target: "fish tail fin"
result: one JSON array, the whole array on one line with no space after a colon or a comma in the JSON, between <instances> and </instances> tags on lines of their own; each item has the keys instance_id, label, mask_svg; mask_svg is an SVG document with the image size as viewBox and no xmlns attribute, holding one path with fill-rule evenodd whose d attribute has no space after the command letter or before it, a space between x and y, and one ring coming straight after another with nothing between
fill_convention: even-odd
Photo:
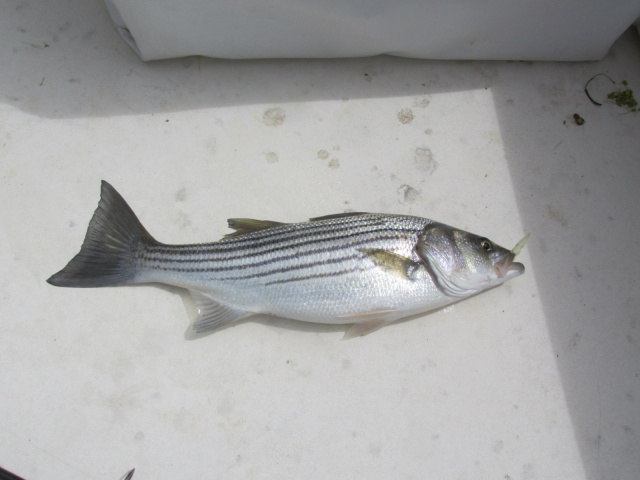
<instances>
[{"instance_id":1,"label":"fish tail fin","mask_svg":"<svg viewBox=\"0 0 640 480\"><path fill-rule=\"evenodd\" d=\"M81 250L62 270L50 277L47 281L51 285L63 287L97 287L121 285L133 283L140 268L137 258L146 245L158 243L146 230L120 194L107 181L102 181L100 202L89 224Z\"/></svg>"}]
</instances>

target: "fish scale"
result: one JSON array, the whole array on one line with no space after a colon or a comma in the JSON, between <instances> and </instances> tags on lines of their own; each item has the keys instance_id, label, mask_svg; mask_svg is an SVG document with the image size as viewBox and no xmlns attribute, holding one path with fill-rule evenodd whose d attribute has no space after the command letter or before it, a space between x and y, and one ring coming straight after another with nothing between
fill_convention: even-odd
<instances>
[{"instance_id":1,"label":"fish scale","mask_svg":"<svg viewBox=\"0 0 640 480\"><path fill-rule=\"evenodd\" d=\"M252 248L253 234L246 234L248 238L232 237L215 243L173 247L167 246L157 247L153 246L147 247L142 257L145 267L151 269L190 272L221 272L249 270L249 273L243 273L242 278L259 278L269 272L281 271L285 264L289 269L312 268L325 263L340 262L353 259L357 254L359 248L368 247L387 248L392 251L402 250L404 254L410 252L417 240L417 236L427 224L424 220L414 217L395 218L390 216L376 215L366 215L378 220L375 225L370 223L362 226L362 222L353 222L357 227L341 221L340 229L333 228L335 221L329 220L319 222L314 236L299 237L299 229L305 229L306 224L294 224L284 232L274 232L269 241ZM229 255L237 250L236 246L243 246L242 255ZM378 227L383 222L387 225L383 228ZM347 236L343 231L352 231Z\"/></svg>"},{"instance_id":2,"label":"fish scale","mask_svg":"<svg viewBox=\"0 0 640 480\"><path fill-rule=\"evenodd\" d=\"M389 232L390 236L399 236L405 231L402 227L413 227L406 231L412 235L416 235L424 225L424 219L406 216L396 219L391 216L386 216L377 214L366 214L364 220L375 219L377 223L365 222L339 222L329 220L292 224L285 227L271 227L265 236L262 231L246 234L241 237L227 237L215 243L206 244L175 246L171 247L164 245L149 251L149 258L162 257L166 260L181 261L186 257L194 261L203 261L223 256L226 260L239 259L245 259L256 253L268 253L281 250L285 248L294 248L317 243L321 241L343 242L348 239L356 238L365 234L379 233L384 231ZM335 246L348 246L348 243L340 243ZM306 228L310 224L314 226L313 230Z\"/></svg>"},{"instance_id":3,"label":"fish scale","mask_svg":"<svg viewBox=\"0 0 640 480\"><path fill-rule=\"evenodd\" d=\"M310 321L331 317L339 324L341 317L354 314L365 306L360 303L375 304L376 309L385 311L398 306L389 301L402 286L392 282L375 270L377 266L361 250L365 248L399 252L410 256L419 234L430 221L415 217L368 214L356 219L328 219L276 227L222 240L215 243L179 247L161 246L161 254L154 253L154 246L145 247L138 281L145 282L155 281L203 291L220 301L241 304L245 310L265 312ZM370 292L354 301L328 298L327 291L363 289ZM243 255L228 258L237 246L243 246ZM257 246L251 247L257 238Z\"/></svg>"},{"instance_id":4,"label":"fish scale","mask_svg":"<svg viewBox=\"0 0 640 480\"><path fill-rule=\"evenodd\" d=\"M126 202L112 186L103 181L100 202L89 225L81 250L62 270L47 280L52 285L70 287L94 287L143 283L162 283L189 289L200 312L193 328L199 332L213 330L251 315L263 313L304 321L346 324L355 324L346 335L353 336L365 334L399 318L439 308L497 285L524 272L524 266L513 261L515 253L494 244L487 239L425 218L402 215L353 213L314 218L307 222L290 224L248 219L229 219L229 225L235 232L214 243L186 245L169 245L158 242L146 231ZM517 244L518 251L523 247L525 239Z\"/></svg>"}]
</instances>

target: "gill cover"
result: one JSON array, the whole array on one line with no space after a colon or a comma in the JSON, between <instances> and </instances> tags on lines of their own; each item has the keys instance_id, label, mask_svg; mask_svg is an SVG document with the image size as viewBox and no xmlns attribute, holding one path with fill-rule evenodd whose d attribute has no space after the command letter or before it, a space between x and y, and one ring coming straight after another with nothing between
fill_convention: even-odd
<instances>
[{"instance_id":1,"label":"gill cover","mask_svg":"<svg viewBox=\"0 0 640 480\"><path fill-rule=\"evenodd\" d=\"M456 299L462 299L501 284L507 280L524 273L524 265L513 262L515 254L485 238L441 224L431 224L418 238L418 242L416 246L416 253L426 263L436 283L446 295Z\"/></svg>"}]
</instances>

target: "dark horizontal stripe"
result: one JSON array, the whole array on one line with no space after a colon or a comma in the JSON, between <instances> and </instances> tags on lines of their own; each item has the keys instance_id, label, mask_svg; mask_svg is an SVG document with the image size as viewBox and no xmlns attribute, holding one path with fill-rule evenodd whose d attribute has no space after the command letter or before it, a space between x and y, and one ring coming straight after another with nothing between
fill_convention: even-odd
<instances>
[{"instance_id":1,"label":"dark horizontal stripe","mask_svg":"<svg viewBox=\"0 0 640 480\"><path fill-rule=\"evenodd\" d=\"M306 269L320 267L318 266L329 264L337 264L353 260L357 260L362 257L355 255L342 257L318 260L314 262L309 262L304 264L292 265L285 267L273 269L252 274L241 275L225 277L216 279L220 281L230 281L243 280L253 278L259 278L279 274L294 272Z\"/></svg>"},{"instance_id":2,"label":"dark horizontal stripe","mask_svg":"<svg viewBox=\"0 0 640 480\"><path fill-rule=\"evenodd\" d=\"M223 277L215 279L218 281L231 281L248 279L253 278L259 278L279 274L313 268L323 265L330 264L339 264L343 262L357 260L362 257L358 255L350 255L342 257L321 259L316 261L286 266L265 271L258 271L248 274ZM201 267L175 267L158 265L149 267L148 268L155 270L196 273L212 273L231 270L237 270L232 268L216 269Z\"/></svg>"},{"instance_id":3,"label":"dark horizontal stripe","mask_svg":"<svg viewBox=\"0 0 640 480\"><path fill-rule=\"evenodd\" d=\"M229 239L223 239L219 242L203 244L183 245L170 246L164 245L158 247L154 246L149 248L149 252L161 254L198 255L236 253L243 250L258 250L262 247L267 247L281 243L294 242L300 239L305 239L309 238L312 229L307 228L305 224L300 224L294 229L284 229L281 227L277 227L267 230L279 230L268 236L259 236L260 231L249 233L240 237L233 237ZM342 226L334 225L330 228L321 224L317 227L311 223L314 227L313 230L319 230L321 234L313 237L315 239L325 236L332 238L329 234L341 232L345 230ZM383 223L379 222L364 226L370 227L383 225ZM355 233L362 233L371 230L363 230Z\"/></svg>"},{"instance_id":4,"label":"dark horizontal stripe","mask_svg":"<svg viewBox=\"0 0 640 480\"><path fill-rule=\"evenodd\" d=\"M166 271L212 273L234 271L252 269L259 269L268 265L290 261L316 255L328 254L337 254L343 251L359 247L370 247L385 241L396 240L397 236L392 235L388 236L378 236L357 242L329 247L318 248L301 252L297 252L270 257L250 263L229 265L220 265L224 260L217 261L218 265L206 267L177 267L176 264L183 264L187 263L198 264L208 263L202 260L198 261L181 259L170 261L156 260L158 265L149 264L145 265L146 268L159 269ZM331 257L327 256L320 261L322 262L334 262L346 259L353 259L357 257L353 255L339 257ZM302 267L307 264L301 264Z\"/></svg>"},{"instance_id":5,"label":"dark horizontal stripe","mask_svg":"<svg viewBox=\"0 0 640 480\"><path fill-rule=\"evenodd\" d=\"M246 254L242 251L251 250L257 251L263 248L267 249L252 254L268 253L278 249L298 246L301 244L291 243L303 239L308 239L311 232L316 230L319 234L310 241L329 241L345 237L330 235L347 230L356 230L352 235L364 234L382 230L370 227L383 227L382 229L407 233L416 233L421 229L419 219L411 217L400 217L396 219L382 216L367 216L367 220L372 217L373 222L364 223L346 222L338 223L335 219L329 225L328 222L314 222L307 224L292 224L287 226L270 228L264 231L258 231L212 243L169 246L165 245L148 247L147 252L152 256L159 255L200 256L211 255L238 254L225 259L245 258ZM295 229L290 229L291 225L295 226Z\"/></svg>"},{"instance_id":6,"label":"dark horizontal stripe","mask_svg":"<svg viewBox=\"0 0 640 480\"><path fill-rule=\"evenodd\" d=\"M382 215L371 214L358 217L350 217L342 220L338 219L300 223L289 223L250 232L237 236L230 236L222 239L220 243L241 243L247 240L250 235L252 243L256 240L267 240L273 237L293 232L297 232L308 233L316 231L322 231L342 229L347 225L351 228L364 227L385 223L385 219Z\"/></svg>"},{"instance_id":7,"label":"dark horizontal stripe","mask_svg":"<svg viewBox=\"0 0 640 480\"><path fill-rule=\"evenodd\" d=\"M368 268L359 267L347 270L343 270L334 272L322 273L314 274L298 277L293 277L291 278L274 280L269 282L266 282L265 286L290 283L299 281L314 280L324 278L330 278L347 274L353 273L357 271L365 272Z\"/></svg>"},{"instance_id":8,"label":"dark horizontal stripe","mask_svg":"<svg viewBox=\"0 0 640 480\"><path fill-rule=\"evenodd\" d=\"M385 228L363 232L357 232L326 238L314 238L288 245L273 245L269 250L254 251L218 258L223 254L217 249L213 248L207 252L203 252L199 255L189 254L180 250L165 249L165 251L151 250L146 250L143 256L143 260L169 263L214 262L230 262L235 260L268 255L277 252L299 248L315 244L329 244L354 238L363 237L359 241L325 247L320 249L298 252L298 257L326 251L337 251L375 242L410 238L418 234L414 231L400 232L396 229ZM255 263L219 267L223 269L240 268L249 268L256 265ZM291 254L288 254L266 260L267 264L290 258ZM217 244L209 244L214 248Z\"/></svg>"},{"instance_id":9,"label":"dark horizontal stripe","mask_svg":"<svg viewBox=\"0 0 640 480\"><path fill-rule=\"evenodd\" d=\"M321 220L298 223L287 223L276 226L250 232L237 236L230 236L222 239L220 243L237 243L246 241L250 235L253 241L266 239L283 234L289 233L293 231L307 233L317 231L323 231L348 228L359 228L383 224L404 217L379 214L363 214L358 216Z\"/></svg>"}]
</instances>

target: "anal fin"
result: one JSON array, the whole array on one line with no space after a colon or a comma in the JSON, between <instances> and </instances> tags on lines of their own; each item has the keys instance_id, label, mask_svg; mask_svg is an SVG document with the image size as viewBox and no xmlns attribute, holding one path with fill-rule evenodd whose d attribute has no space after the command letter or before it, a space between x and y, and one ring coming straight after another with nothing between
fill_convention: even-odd
<instances>
[{"instance_id":1,"label":"anal fin","mask_svg":"<svg viewBox=\"0 0 640 480\"><path fill-rule=\"evenodd\" d=\"M197 291L190 290L190 293L195 303L198 310L198 315L192 327L196 333L202 333L215 330L236 321L249 316L254 315L254 313L233 307L221 304L207 295Z\"/></svg>"}]
</instances>

